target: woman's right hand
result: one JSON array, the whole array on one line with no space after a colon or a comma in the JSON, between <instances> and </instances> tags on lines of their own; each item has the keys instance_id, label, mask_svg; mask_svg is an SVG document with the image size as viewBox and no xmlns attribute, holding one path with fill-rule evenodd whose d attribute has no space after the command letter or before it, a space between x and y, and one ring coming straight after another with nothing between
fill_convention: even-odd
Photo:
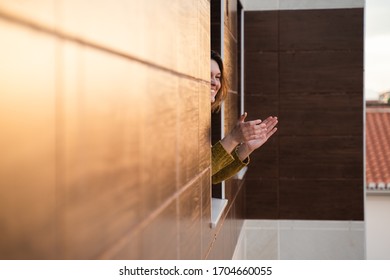
<instances>
[{"instance_id":1,"label":"woman's right hand","mask_svg":"<svg viewBox=\"0 0 390 280\"><path fill-rule=\"evenodd\" d=\"M252 152L262 146L277 130L276 126L278 122L278 121L277 117L274 117L270 116L262 123L266 125L266 127L265 132L261 133L258 138L249 141L244 143L239 147L237 152L239 157L242 161L248 157Z\"/></svg>"},{"instance_id":2,"label":"woman's right hand","mask_svg":"<svg viewBox=\"0 0 390 280\"><path fill-rule=\"evenodd\" d=\"M221 141L222 146L224 147L226 151L230 153L238 144L246 142L257 139L266 132L266 124L263 124L260 119L245 122L245 120L247 113L242 114L236 123L236 124L230 133L224 137Z\"/></svg>"},{"instance_id":3,"label":"woman's right hand","mask_svg":"<svg viewBox=\"0 0 390 280\"><path fill-rule=\"evenodd\" d=\"M261 123L263 122L259 119L245 122L245 118L247 117L247 113L246 112L242 115L241 115L232 131L230 133L235 141L238 143L236 144L247 142L251 140L253 140L258 139L261 134L265 132L266 125Z\"/></svg>"},{"instance_id":4,"label":"woman's right hand","mask_svg":"<svg viewBox=\"0 0 390 280\"><path fill-rule=\"evenodd\" d=\"M257 138L253 140L251 140L245 143L248 149L252 152L262 146L277 130L276 126L278 122L278 121L277 117L274 117L270 116L262 123L266 126L265 133L261 134L260 137Z\"/></svg>"}]
</instances>

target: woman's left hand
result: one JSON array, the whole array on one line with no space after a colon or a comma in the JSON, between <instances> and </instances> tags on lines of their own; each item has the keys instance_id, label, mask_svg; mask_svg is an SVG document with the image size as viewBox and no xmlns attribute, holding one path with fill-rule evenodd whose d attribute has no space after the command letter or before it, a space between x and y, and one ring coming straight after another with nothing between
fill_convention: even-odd
<instances>
[{"instance_id":1,"label":"woman's left hand","mask_svg":"<svg viewBox=\"0 0 390 280\"><path fill-rule=\"evenodd\" d=\"M276 117L272 117L270 116L261 124L265 124L265 128L261 130L262 131L258 134L256 139L245 142L240 145L237 152L239 158L243 161L255 150L263 145L277 130L276 125L278 121Z\"/></svg>"},{"instance_id":2,"label":"woman's left hand","mask_svg":"<svg viewBox=\"0 0 390 280\"><path fill-rule=\"evenodd\" d=\"M244 143L249 151L252 152L263 145L277 130L276 126L278 122L277 117L273 117L269 116L262 124L266 124L265 129L261 130L261 131L256 139L250 140Z\"/></svg>"}]
</instances>

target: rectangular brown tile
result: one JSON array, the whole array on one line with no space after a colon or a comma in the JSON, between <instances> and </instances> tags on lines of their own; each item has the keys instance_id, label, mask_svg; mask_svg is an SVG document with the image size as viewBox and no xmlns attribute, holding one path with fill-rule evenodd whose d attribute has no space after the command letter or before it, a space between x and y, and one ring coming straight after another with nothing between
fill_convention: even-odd
<instances>
[{"instance_id":1,"label":"rectangular brown tile","mask_svg":"<svg viewBox=\"0 0 390 280\"><path fill-rule=\"evenodd\" d=\"M233 246L234 242L232 232L232 221L230 211L227 215L223 225L216 236L215 240L212 244L208 253L206 259L211 260L231 260L232 258L235 246Z\"/></svg>"},{"instance_id":2,"label":"rectangular brown tile","mask_svg":"<svg viewBox=\"0 0 390 280\"><path fill-rule=\"evenodd\" d=\"M355 164L358 162L363 162L363 140L362 136L310 136L279 136L280 146L280 165L308 165L320 163L327 165L342 165Z\"/></svg>"},{"instance_id":3,"label":"rectangular brown tile","mask_svg":"<svg viewBox=\"0 0 390 280\"><path fill-rule=\"evenodd\" d=\"M362 90L363 86L363 51L352 51L346 50L344 51L314 52L284 53L280 53L279 61L280 81L280 93L289 92L330 92L334 91L351 92L358 92Z\"/></svg>"},{"instance_id":4,"label":"rectangular brown tile","mask_svg":"<svg viewBox=\"0 0 390 280\"><path fill-rule=\"evenodd\" d=\"M233 221L234 218L235 208L237 196L240 190L242 181L234 177L233 177L228 181L231 181L232 182L230 192L230 196L227 198L231 200L231 208L229 212L232 216L230 217ZM225 187L226 189L226 186Z\"/></svg>"},{"instance_id":5,"label":"rectangular brown tile","mask_svg":"<svg viewBox=\"0 0 390 280\"><path fill-rule=\"evenodd\" d=\"M244 80L245 96L256 95L272 95L277 96L279 93L279 60L278 53L274 52L269 52L265 53L245 53L245 61Z\"/></svg>"},{"instance_id":6,"label":"rectangular brown tile","mask_svg":"<svg viewBox=\"0 0 390 280\"><path fill-rule=\"evenodd\" d=\"M264 145L252 153L250 157L250 162L248 166L248 170L246 176L247 179L273 178L275 179L279 178L279 155L278 140L274 134L273 138L269 139Z\"/></svg>"},{"instance_id":7,"label":"rectangular brown tile","mask_svg":"<svg viewBox=\"0 0 390 280\"><path fill-rule=\"evenodd\" d=\"M141 2L136 5L121 1L116 6L109 2L100 2L92 11L87 3L67 1L61 5L60 14L61 21L59 21L58 29L62 32L78 37L87 42L91 42L102 47L124 53L130 55L177 70L178 68L176 61L178 46L175 35L179 33L179 12L178 5L164 6L163 1L158 1L152 7L145 2ZM159 14L155 19L151 25L148 25L148 17L144 11L148 10L148 15ZM158 34L164 31L169 31L163 41ZM149 28L149 35L145 36L145 28ZM146 27L139 28L140 23ZM176 20L165 20L168 17ZM122 34L130 34L130 36L125 36ZM88 16L88 20L84 19Z\"/></svg>"},{"instance_id":8,"label":"rectangular brown tile","mask_svg":"<svg viewBox=\"0 0 390 280\"><path fill-rule=\"evenodd\" d=\"M142 238L141 234L142 230L134 230L129 232L116 243L107 249L109 250L99 256L98 259L109 260L138 260L142 259L141 250L142 252L142 244L139 242Z\"/></svg>"},{"instance_id":9,"label":"rectangular brown tile","mask_svg":"<svg viewBox=\"0 0 390 280\"><path fill-rule=\"evenodd\" d=\"M202 237L201 244L201 251L202 259L204 259L212 242L213 242L215 231L211 227L211 188L210 171L207 171L200 180L201 186L201 239Z\"/></svg>"},{"instance_id":10,"label":"rectangular brown tile","mask_svg":"<svg viewBox=\"0 0 390 280\"><path fill-rule=\"evenodd\" d=\"M221 231L216 237L215 241L212 243L209 249L208 253L206 257L207 260L221 260L225 259L224 256L224 237L225 231Z\"/></svg>"},{"instance_id":11,"label":"rectangular brown tile","mask_svg":"<svg viewBox=\"0 0 390 280\"><path fill-rule=\"evenodd\" d=\"M280 180L280 192L279 196L280 202L280 219L304 219L327 220L364 220L363 194L364 196L363 180L324 180L314 179L312 180Z\"/></svg>"},{"instance_id":12,"label":"rectangular brown tile","mask_svg":"<svg viewBox=\"0 0 390 280\"><path fill-rule=\"evenodd\" d=\"M224 251L223 259L231 260L233 255L235 246L233 238L233 211L232 211L234 203L230 206L230 207L229 211L226 216L223 228L220 230L225 232L221 235L223 235Z\"/></svg>"},{"instance_id":13,"label":"rectangular brown tile","mask_svg":"<svg viewBox=\"0 0 390 280\"><path fill-rule=\"evenodd\" d=\"M247 120L254 120L259 119L263 121L267 119L270 116L279 116L279 97L276 93L275 95L246 95L244 98L245 105L244 110L248 113Z\"/></svg>"},{"instance_id":14,"label":"rectangular brown tile","mask_svg":"<svg viewBox=\"0 0 390 280\"><path fill-rule=\"evenodd\" d=\"M65 2L61 5L60 14L61 21L59 21L58 30L89 43L104 49L134 57L152 65L157 65L192 76L199 77L197 45L191 42L198 41L198 32L199 16L198 1L193 0L189 1L178 1L171 5L166 5L165 1L157 1L152 5L147 2L140 2L136 5L121 0L116 6L109 2L101 2L91 11L89 5L81 2ZM209 14L203 12L204 18L209 21ZM203 5L209 6L208 1L202 0ZM161 36L162 32L166 36ZM151 16L154 20L150 21ZM122 34L130 34L125 36Z\"/></svg>"},{"instance_id":15,"label":"rectangular brown tile","mask_svg":"<svg viewBox=\"0 0 390 280\"><path fill-rule=\"evenodd\" d=\"M199 152L200 147L198 139L200 126L199 128L199 96L198 83L192 80L181 78L179 81L179 92L183 93L178 100L178 115L173 117L178 119L177 154L178 186L179 188L184 186L192 179L196 177L199 171ZM171 157L175 155L174 153Z\"/></svg>"},{"instance_id":16,"label":"rectangular brown tile","mask_svg":"<svg viewBox=\"0 0 390 280\"><path fill-rule=\"evenodd\" d=\"M364 14L364 9L330 9L326 10L311 10L289 11L279 11L279 25L280 47L281 51L302 50L363 50Z\"/></svg>"},{"instance_id":17,"label":"rectangular brown tile","mask_svg":"<svg viewBox=\"0 0 390 280\"><path fill-rule=\"evenodd\" d=\"M241 183L241 187L238 193L237 194L235 206L235 218L237 222L236 226L240 232L242 227L245 219L245 208L246 202L245 198L246 192L246 178L244 178Z\"/></svg>"},{"instance_id":18,"label":"rectangular brown tile","mask_svg":"<svg viewBox=\"0 0 390 280\"><path fill-rule=\"evenodd\" d=\"M280 126L279 135L309 135L313 136L336 135L353 135L357 136L362 134L363 128L363 94L361 90L360 92L351 92L347 93L343 92L321 93L317 92L309 93L285 94L281 95L279 106L280 106L280 112L279 116Z\"/></svg>"},{"instance_id":19,"label":"rectangular brown tile","mask_svg":"<svg viewBox=\"0 0 390 280\"><path fill-rule=\"evenodd\" d=\"M199 151L199 171L197 172L201 172L210 166L211 156L211 117L210 94L210 86L198 83L199 95L199 124L198 131L199 137L198 135Z\"/></svg>"},{"instance_id":20,"label":"rectangular brown tile","mask_svg":"<svg viewBox=\"0 0 390 280\"><path fill-rule=\"evenodd\" d=\"M246 219L279 219L279 207L280 207L278 198L279 186L279 180L275 179L256 179L258 180L246 179L246 191L245 195L246 213Z\"/></svg>"},{"instance_id":21,"label":"rectangular brown tile","mask_svg":"<svg viewBox=\"0 0 390 280\"><path fill-rule=\"evenodd\" d=\"M227 78L228 86L231 91L237 92L238 75L237 54L237 41L227 29L225 29L224 32L224 52L223 56L224 64L225 75Z\"/></svg>"},{"instance_id":22,"label":"rectangular brown tile","mask_svg":"<svg viewBox=\"0 0 390 280\"><path fill-rule=\"evenodd\" d=\"M141 150L140 154L141 160L140 165L141 181L142 209L142 213L147 213L156 208L176 191L177 177L177 157L171 156L176 154L178 144L184 139L185 135L179 134L177 130L178 126L177 110L180 98L178 88L178 82L175 76L169 74L164 72L154 71L149 71L147 77L154 76L148 84L147 92L144 92L144 99L145 103L141 103L143 112L141 119L141 124L143 128L140 135ZM153 100L156 102L151 102L146 100ZM185 94L191 94L191 91ZM197 87L192 90L196 91Z\"/></svg>"},{"instance_id":23,"label":"rectangular brown tile","mask_svg":"<svg viewBox=\"0 0 390 280\"><path fill-rule=\"evenodd\" d=\"M237 191L234 196L234 201L231 206L228 216L229 225L230 229L230 239L227 245L229 248L229 252L227 256L228 257L232 258L241 232L245 215L245 211L243 202L245 198L244 195L244 189L243 184L245 183L241 181L239 186L237 186Z\"/></svg>"},{"instance_id":24,"label":"rectangular brown tile","mask_svg":"<svg viewBox=\"0 0 390 280\"><path fill-rule=\"evenodd\" d=\"M303 179L361 179L363 176L363 161L357 161L356 163L344 164L326 164L320 162L308 164L298 164L294 163L288 164L283 164L279 166L279 173L281 179L292 179L296 178Z\"/></svg>"},{"instance_id":25,"label":"rectangular brown tile","mask_svg":"<svg viewBox=\"0 0 390 280\"><path fill-rule=\"evenodd\" d=\"M279 49L278 42L279 25L278 18L279 11L244 11L244 22L245 50L246 54L252 52L257 53L261 51L276 51Z\"/></svg>"},{"instance_id":26,"label":"rectangular brown tile","mask_svg":"<svg viewBox=\"0 0 390 280\"><path fill-rule=\"evenodd\" d=\"M0 140L0 236L0 259L54 259L58 258L57 244L58 240L57 222L58 208L57 194L58 188L58 175L56 171L58 151L57 127L58 117L56 110L58 88L56 88L56 62L58 58L56 51L56 40L42 33L2 20L0 24L0 35L3 39L0 55L1 64L0 69L1 83L0 122L1 135ZM24 8L32 8L30 4L20 3L20 7L13 2L5 6L19 14ZM49 16L44 14L50 6L49 2L47 7L37 4L43 10L34 12L29 16L39 18L42 12L42 20L46 20Z\"/></svg>"},{"instance_id":27,"label":"rectangular brown tile","mask_svg":"<svg viewBox=\"0 0 390 280\"><path fill-rule=\"evenodd\" d=\"M140 259L151 259L156 260L161 259L161 260L165 259L169 260L178 259L178 252L177 247L179 246L178 241L178 220L177 205L178 201L175 199L157 216L153 219L141 230L138 241L141 245L141 252Z\"/></svg>"},{"instance_id":28,"label":"rectangular brown tile","mask_svg":"<svg viewBox=\"0 0 390 280\"><path fill-rule=\"evenodd\" d=\"M226 180L225 183L225 198L228 199L228 205L231 205L235 196L235 190L238 188L236 180L232 177L232 178Z\"/></svg>"},{"instance_id":29,"label":"rectangular brown tile","mask_svg":"<svg viewBox=\"0 0 390 280\"><path fill-rule=\"evenodd\" d=\"M180 243L178 244L179 248L179 259L201 259L201 242L202 238L201 233L202 232L201 228L202 194L202 187L201 178L193 183L182 193L178 199L179 201L179 237Z\"/></svg>"},{"instance_id":30,"label":"rectangular brown tile","mask_svg":"<svg viewBox=\"0 0 390 280\"><path fill-rule=\"evenodd\" d=\"M201 18L199 12L199 2L204 2L204 0L198 1L191 0L189 1L179 1L172 5L170 14L165 14L166 19L162 22L163 25L159 26L152 24L153 26L149 32L153 32L152 30L160 30L159 33L172 32L177 33L174 35L167 35L165 40L160 39L162 44L167 44L163 42L170 39L175 41L174 45L171 50L175 52L174 62L176 59L177 69L179 72L184 73L193 77L200 78L200 69L199 65L200 45L199 43L195 44L192 42L200 42L200 34L199 30L200 24L206 20L209 21L208 14L203 13ZM171 22L175 22L175 27L169 28L165 22ZM154 52L160 52L159 47ZM176 13L178 18L174 21ZM165 20L169 17L171 20ZM208 74L205 78L209 78ZM157 6L160 4L153 4ZM165 11L161 11L163 14Z\"/></svg>"},{"instance_id":31,"label":"rectangular brown tile","mask_svg":"<svg viewBox=\"0 0 390 280\"><path fill-rule=\"evenodd\" d=\"M225 181L225 197L229 200L231 200L236 199L244 183L244 180L239 178L235 175L229 179Z\"/></svg>"}]
</instances>

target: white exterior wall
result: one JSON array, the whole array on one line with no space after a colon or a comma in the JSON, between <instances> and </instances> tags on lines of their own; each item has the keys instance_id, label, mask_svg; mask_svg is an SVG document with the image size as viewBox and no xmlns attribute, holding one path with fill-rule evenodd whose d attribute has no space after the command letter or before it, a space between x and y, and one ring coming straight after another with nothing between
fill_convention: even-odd
<instances>
[{"instance_id":1,"label":"white exterior wall","mask_svg":"<svg viewBox=\"0 0 390 280\"><path fill-rule=\"evenodd\" d=\"M390 195L374 195L368 194L366 197L365 207L366 235L366 245L367 259L383 259L390 260Z\"/></svg>"},{"instance_id":2,"label":"white exterior wall","mask_svg":"<svg viewBox=\"0 0 390 280\"><path fill-rule=\"evenodd\" d=\"M364 222L360 221L324 221L282 220L246 220L243 227L235 252L233 259L260 260L360 260L365 259L365 235Z\"/></svg>"}]
</instances>

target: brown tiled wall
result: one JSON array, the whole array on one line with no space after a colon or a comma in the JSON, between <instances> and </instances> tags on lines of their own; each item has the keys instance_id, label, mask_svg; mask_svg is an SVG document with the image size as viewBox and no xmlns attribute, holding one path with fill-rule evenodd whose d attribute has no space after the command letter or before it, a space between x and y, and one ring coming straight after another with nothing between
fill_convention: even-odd
<instances>
[{"instance_id":1,"label":"brown tiled wall","mask_svg":"<svg viewBox=\"0 0 390 280\"><path fill-rule=\"evenodd\" d=\"M363 9L339 9L335 10L254 11L245 12L245 106L249 114L258 113L263 118L269 115L277 115L279 119L279 130L272 140L252 156L252 161L247 176L246 217L264 219L296 219L363 220L363 14Z\"/></svg>"},{"instance_id":2,"label":"brown tiled wall","mask_svg":"<svg viewBox=\"0 0 390 280\"><path fill-rule=\"evenodd\" d=\"M0 259L201 259L209 257L230 258L235 244L237 221L243 211L242 194L230 204L217 228L210 229L210 107L209 90L210 32L210 2L206 0L178 1L152 1L100 1L91 7L89 2L48 0L44 1L0 1L0 34L3 39L0 55L0 123L2 134L0 138ZM228 248L222 253L216 240L230 242Z\"/></svg>"}]
</instances>

